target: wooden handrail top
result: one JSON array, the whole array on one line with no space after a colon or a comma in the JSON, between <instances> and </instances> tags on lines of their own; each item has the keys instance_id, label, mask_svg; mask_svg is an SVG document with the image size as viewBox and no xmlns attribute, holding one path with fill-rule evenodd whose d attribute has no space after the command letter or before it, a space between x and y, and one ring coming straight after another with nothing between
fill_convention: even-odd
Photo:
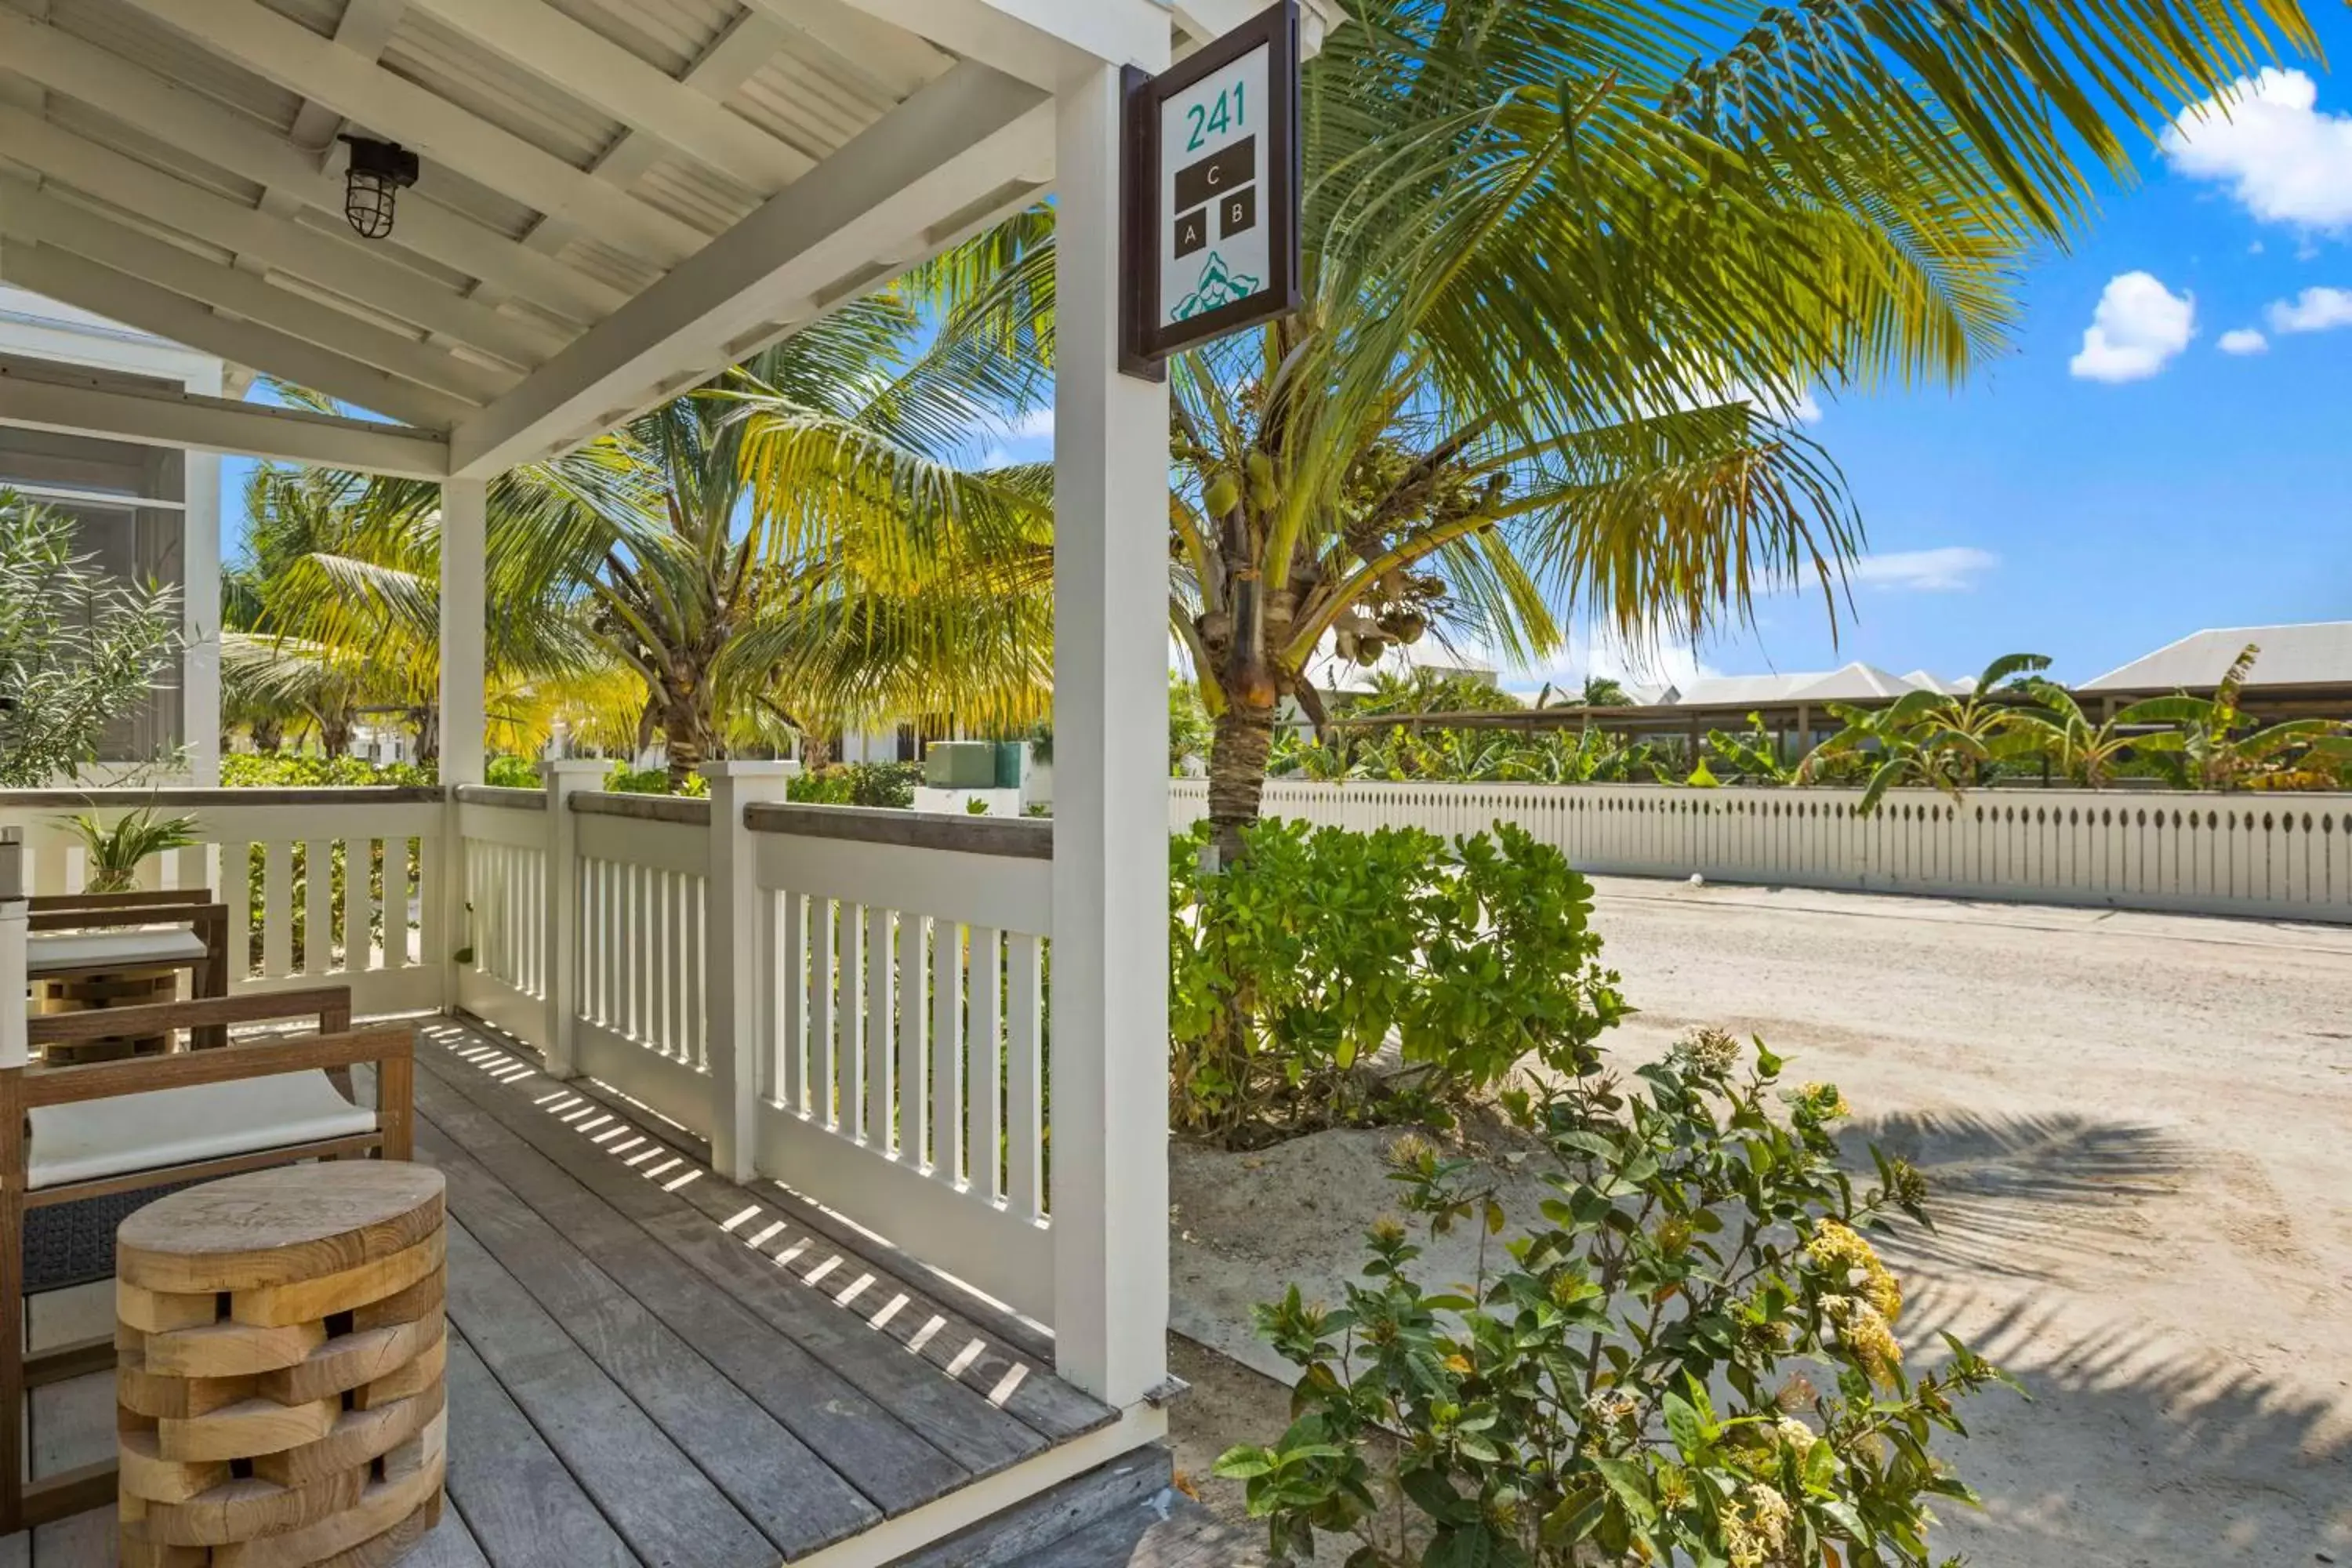
<instances>
[{"instance_id":1,"label":"wooden handrail top","mask_svg":"<svg viewBox=\"0 0 2352 1568\"><path fill-rule=\"evenodd\" d=\"M569 795L570 807L574 813L702 826L709 824L709 803L708 798L583 791Z\"/></svg>"},{"instance_id":2,"label":"wooden handrail top","mask_svg":"<svg viewBox=\"0 0 2352 1568\"><path fill-rule=\"evenodd\" d=\"M745 808L745 826L753 832L845 840L911 848L1049 860L1053 858L1053 825L1051 820L919 813L898 809L774 803L762 803Z\"/></svg>"},{"instance_id":3,"label":"wooden handrail top","mask_svg":"<svg viewBox=\"0 0 2352 1568\"><path fill-rule=\"evenodd\" d=\"M456 795L459 803L504 809L544 811L546 805L546 794L541 790L487 785L463 784L456 787Z\"/></svg>"},{"instance_id":4,"label":"wooden handrail top","mask_svg":"<svg viewBox=\"0 0 2352 1568\"><path fill-rule=\"evenodd\" d=\"M21 1103L29 1108L83 1102L145 1092L376 1062L411 1059L414 1047L413 1030L408 1025L288 1039L241 1043L214 1049L86 1064L21 1068Z\"/></svg>"},{"instance_id":5,"label":"wooden handrail top","mask_svg":"<svg viewBox=\"0 0 2352 1568\"><path fill-rule=\"evenodd\" d=\"M149 806L172 811L229 807L300 805L440 804L446 797L441 786L306 786L281 788L108 788L60 790L0 790L0 811L13 807L40 810L134 810Z\"/></svg>"}]
</instances>

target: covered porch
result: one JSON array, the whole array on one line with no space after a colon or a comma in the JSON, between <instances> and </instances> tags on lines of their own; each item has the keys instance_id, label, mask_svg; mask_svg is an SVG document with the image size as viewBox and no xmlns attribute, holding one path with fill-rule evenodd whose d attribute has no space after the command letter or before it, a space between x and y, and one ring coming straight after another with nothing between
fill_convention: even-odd
<instances>
[{"instance_id":1,"label":"covered porch","mask_svg":"<svg viewBox=\"0 0 2352 1568\"><path fill-rule=\"evenodd\" d=\"M0 822L26 830L32 892L80 887L58 811L152 805L196 816L205 842L149 872L163 886L209 886L229 908L230 994L347 984L358 1013L481 1019L495 1037L428 1023L419 1043L419 1153L447 1168L471 1284L453 1267L453 1479L460 1523L435 1539L450 1562L534 1563L533 1543L576 1542L564 1561L894 1563L1147 1447L1163 1433L1165 1291L1165 387L1118 374L1123 69L1154 69L1259 8L1243 0L10 0L0 7L0 279L320 392L375 416L348 419L204 396L127 392L34 360L0 361L0 424L433 480L441 487L440 786L425 791L180 791L0 796ZM1049 194L1057 215L1055 818L988 823L786 805L778 768L714 763L709 802L601 795L579 764L552 763L543 791L484 788L485 491L507 468L569 449ZM423 160L385 237L360 238L345 222L344 133L400 143ZM467 1491L540 1506L584 1496L579 1535L469 1506ZM590 1474L636 1474L630 1444L701 1500L667 1508L652 1481L604 1497ZM874 1407L822 1441L803 1426L840 1385ZM619 1139L582 1135L551 1110L568 1096L615 1120ZM633 1534L646 1508L692 1538ZM594 1395L572 1411L534 1402L561 1385ZM561 1341L514 1338L515 1321L558 1322ZM633 1138L664 1152L634 1166L609 1147ZM760 1381L804 1363L805 1390ZM718 1407L736 1436L705 1453Z\"/></svg>"}]
</instances>

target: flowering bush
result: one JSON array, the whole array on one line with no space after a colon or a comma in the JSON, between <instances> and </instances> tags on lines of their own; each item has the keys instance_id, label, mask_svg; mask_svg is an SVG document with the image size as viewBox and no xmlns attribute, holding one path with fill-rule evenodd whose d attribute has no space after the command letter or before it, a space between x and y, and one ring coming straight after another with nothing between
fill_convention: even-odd
<instances>
[{"instance_id":1,"label":"flowering bush","mask_svg":"<svg viewBox=\"0 0 2352 1568\"><path fill-rule=\"evenodd\" d=\"M1509 824L1450 842L1417 828L1386 828L1367 834L1267 819L1245 828L1244 858L1213 875L1200 868L1208 826L1175 837L1171 848L1171 1029L1178 1125L1234 1140L1345 1122L1440 1118L1450 1101L1500 1083L1524 1058L1574 1057L1625 1010L1590 926L1592 889L1559 852ZM1405 1071L1378 1079L1363 1069L1392 1040Z\"/></svg>"},{"instance_id":2,"label":"flowering bush","mask_svg":"<svg viewBox=\"0 0 2352 1568\"><path fill-rule=\"evenodd\" d=\"M1542 1204L1542 1226L1508 1244L1470 1286L1425 1287L1405 1223L1384 1219L1370 1231L1365 1277L1336 1311L1304 1303L1297 1289L1258 1312L1260 1331L1301 1369L1293 1425L1276 1444L1227 1452L1218 1473L1246 1481L1251 1512L1268 1521L1276 1556L1308 1551L1317 1530L1358 1537L1349 1568L1576 1568L1674 1563L1698 1568L1907 1568L1928 1562L1929 1499L1973 1496L1929 1449L1936 1432L1963 1433L1953 1405L2001 1375L1955 1339L1941 1370L1913 1374L1894 1335L1903 1292L1867 1237L1903 1214L1924 1225L1922 1178L1903 1162L1877 1157L1878 1181L1861 1194L1838 1165L1831 1127L1847 1110L1833 1085L1777 1092L1782 1063L1759 1042L1751 1055L1727 1035L1704 1030L1623 1082L1591 1049L1570 1072L1509 1098L1512 1113L1539 1137L1555 1197ZM1467 1223L1498 1235L1507 1217L1475 1166L1408 1137L1391 1154L1404 1208L1439 1232Z\"/></svg>"}]
</instances>

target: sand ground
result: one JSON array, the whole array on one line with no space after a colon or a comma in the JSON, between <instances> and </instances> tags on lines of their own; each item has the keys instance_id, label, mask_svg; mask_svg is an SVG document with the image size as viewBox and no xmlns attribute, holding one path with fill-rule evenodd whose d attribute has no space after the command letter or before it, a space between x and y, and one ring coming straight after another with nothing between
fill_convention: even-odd
<instances>
[{"instance_id":1,"label":"sand ground","mask_svg":"<svg viewBox=\"0 0 2352 1568\"><path fill-rule=\"evenodd\" d=\"M1934 1181L1939 1231L1891 1249L1909 1284L1905 1334L1923 1347L1949 1329L2021 1378L2032 1403L1999 1392L1979 1400L1954 1458L1989 1500L1983 1512L1949 1509L1937 1544L1980 1568L2105 1564L2176 1568L2352 1563L2352 930L2244 921L1604 879L1597 920L1640 1016L1619 1033L1622 1052L1646 1056L1698 1022L1763 1035L1800 1078L1834 1079L1857 1110L1856 1134L1916 1160ZM1175 1326L1180 1333L1269 1373L1281 1365L1247 1338L1247 1306L1293 1278L1329 1299L1359 1256L1355 1237L1384 1205L1380 1135L1339 1131L1245 1155L1180 1149L1175 1164ZM1229 1361L1184 1345L1176 1360L1199 1393L1177 1410L1181 1461L1198 1476L1225 1442L1269 1436L1285 1424L1285 1391ZM1212 1506L1237 1508L1232 1490L1207 1483Z\"/></svg>"}]
</instances>

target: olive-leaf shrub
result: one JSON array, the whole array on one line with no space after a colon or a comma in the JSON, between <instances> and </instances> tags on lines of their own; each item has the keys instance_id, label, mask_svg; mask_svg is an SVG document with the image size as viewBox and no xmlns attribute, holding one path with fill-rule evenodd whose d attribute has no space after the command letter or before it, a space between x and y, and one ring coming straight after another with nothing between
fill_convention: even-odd
<instances>
[{"instance_id":1,"label":"olive-leaf shrub","mask_svg":"<svg viewBox=\"0 0 2352 1568\"><path fill-rule=\"evenodd\" d=\"M1504 1081L1522 1058L1582 1049L1624 1012L1615 975L1599 965L1591 885L1555 850L1511 824L1450 841L1417 828L1393 827L1365 833L1267 819L1244 829L1244 856L1223 871L1202 869L1207 825L1174 837L1171 850L1173 1111L1181 1128L1243 1142L1324 1125L1444 1117L1448 1104ZM1405 1071L1377 1075L1365 1070L1374 1054L1393 1042Z\"/></svg>"},{"instance_id":2,"label":"olive-leaf shrub","mask_svg":"<svg viewBox=\"0 0 2352 1568\"><path fill-rule=\"evenodd\" d=\"M1867 1238L1902 1215L1924 1225L1922 1178L1903 1162L1877 1156L1877 1181L1862 1193L1840 1167L1831 1127L1847 1110L1834 1086L1809 1085L1777 1095L1782 1062L1706 1030L1622 1080L1587 1047L1509 1103L1538 1141L1551 1195L1530 1234L1481 1247L1481 1278L1463 1285L1428 1283L1405 1222L1385 1218L1370 1231L1365 1276L1336 1310L1305 1303L1297 1288L1257 1313L1260 1331L1301 1369L1291 1427L1272 1446L1233 1448L1218 1472L1245 1481L1251 1512L1268 1521L1276 1555L1307 1552L1318 1530L1356 1539L1349 1568L1559 1568L1673 1563L1699 1568L1873 1568L1928 1563L1929 1500L1973 1497L1930 1448L1937 1432L1964 1433L1953 1405L2001 1375L1955 1339L1940 1370L1912 1373L1893 1334L1903 1291ZM1408 1136L1390 1157L1404 1210L1438 1233L1465 1223L1499 1236L1507 1219L1479 1166Z\"/></svg>"}]
</instances>

